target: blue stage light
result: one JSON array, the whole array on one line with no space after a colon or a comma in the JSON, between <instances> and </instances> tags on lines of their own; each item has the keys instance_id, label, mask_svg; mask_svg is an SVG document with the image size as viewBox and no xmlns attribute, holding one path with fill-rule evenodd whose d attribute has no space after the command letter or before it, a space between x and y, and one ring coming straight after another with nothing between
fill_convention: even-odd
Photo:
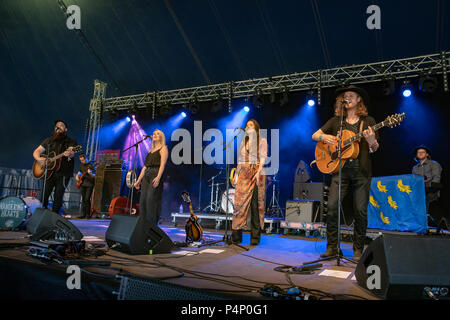
<instances>
[{"instance_id":1,"label":"blue stage light","mask_svg":"<svg viewBox=\"0 0 450 320\"><path fill-rule=\"evenodd\" d=\"M184 118L188 115L184 112L181 112L181 116Z\"/></svg>"},{"instance_id":2,"label":"blue stage light","mask_svg":"<svg viewBox=\"0 0 450 320\"><path fill-rule=\"evenodd\" d=\"M402 95L403 93L403 96L407 98L408 96L409 98L412 94L412 93L411 89L404 89Z\"/></svg>"},{"instance_id":3,"label":"blue stage light","mask_svg":"<svg viewBox=\"0 0 450 320\"><path fill-rule=\"evenodd\" d=\"M131 120L131 119L128 115L126 118L127 122L130 122Z\"/></svg>"},{"instance_id":4,"label":"blue stage light","mask_svg":"<svg viewBox=\"0 0 450 320\"><path fill-rule=\"evenodd\" d=\"M245 112L249 112L250 110L251 109L247 106L245 106L244 109Z\"/></svg>"},{"instance_id":5,"label":"blue stage light","mask_svg":"<svg viewBox=\"0 0 450 320\"><path fill-rule=\"evenodd\" d=\"M309 99L307 103L309 107L310 106L311 107L315 105L315 103L316 103L314 99Z\"/></svg>"}]
</instances>

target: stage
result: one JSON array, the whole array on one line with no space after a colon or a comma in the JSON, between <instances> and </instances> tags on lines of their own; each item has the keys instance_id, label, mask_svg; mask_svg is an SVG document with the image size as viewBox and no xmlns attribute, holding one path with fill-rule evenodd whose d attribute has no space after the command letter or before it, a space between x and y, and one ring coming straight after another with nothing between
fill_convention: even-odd
<instances>
[{"instance_id":1,"label":"stage","mask_svg":"<svg viewBox=\"0 0 450 320\"><path fill-rule=\"evenodd\" d=\"M177 248L169 254L145 255L129 255L113 250L107 250L105 255L97 257L83 257L82 259L96 262L107 261L111 262L110 267L82 266L81 289L67 290L66 281L69 276L66 272L68 265L48 264L27 255L27 233L21 232L1 231L0 236L0 276L2 284L1 296L10 299L92 299L96 300L133 299L163 300L248 299L276 299L258 292L268 283L286 289L295 286L305 289L323 299L364 299L373 300L377 298L358 286L354 274L356 265L341 260L341 266L336 266L336 261L324 262L322 267L308 274L288 274L274 269L283 266L298 266L305 262L316 260L326 247L326 240L319 238L312 238L289 235L271 234L263 234L259 246L250 246L250 233L244 232L242 245L247 251L241 247L220 242L211 246ZM86 242L96 247L105 246L105 233L111 220L82 220L72 219L71 222L76 225L83 234ZM141 281L155 284L162 289L157 292L136 294L124 291L120 278L114 277L119 274L132 278L136 277ZM182 243L185 239L184 227L177 227L167 224L159 226L175 243ZM223 239L224 230L207 229L204 233L206 242ZM341 247L345 256L352 258L352 243L343 242Z\"/></svg>"}]
</instances>

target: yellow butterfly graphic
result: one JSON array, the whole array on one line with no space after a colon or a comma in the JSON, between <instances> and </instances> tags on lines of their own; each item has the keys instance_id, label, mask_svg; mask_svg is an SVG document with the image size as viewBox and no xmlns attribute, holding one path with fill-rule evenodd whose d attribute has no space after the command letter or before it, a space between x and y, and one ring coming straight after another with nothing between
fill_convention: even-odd
<instances>
[{"instance_id":1,"label":"yellow butterfly graphic","mask_svg":"<svg viewBox=\"0 0 450 320\"><path fill-rule=\"evenodd\" d=\"M398 206L396 201L393 201L392 197L390 195L388 198L388 202L390 206L396 210L397 210Z\"/></svg>"},{"instance_id":2,"label":"yellow butterfly graphic","mask_svg":"<svg viewBox=\"0 0 450 320\"><path fill-rule=\"evenodd\" d=\"M370 196L370 202L374 207L378 208L380 207L376 200L375 200L373 196Z\"/></svg>"},{"instance_id":3,"label":"yellow butterfly graphic","mask_svg":"<svg viewBox=\"0 0 450 320\"><path fill-rule=\"evenodd\" d=\"M390 222L389 217L384 217L382 212L380 212L380 215L382 222L386 224L390 224Z\"/></svg>"},{"instance_id":4,"label":"yellow butterfly graphic","mask_svg":"<svg viewBox=\"0 0 450 320\"><path fill-rule=\"evenodd\" d=\"M381 184L381 181L378 181L377 183L377 187L380 192L382 192L386 193L387 191L387 190L386 186Z\"/></svg>"},{"instance_id":5,"label":"yellow butterfly graphic","mask_svg":"<svg viewBox=\"0 0 450 320\"><path fill-rule=\"evenodd\" d=\"M398 183L397 185L398 189L402 192L404 192L408 193L408 194L412 192L412 190L411 190L409 185L403 185L403 183L401 179L399 181L398 179Z\"/></svg>"}]
</instances>

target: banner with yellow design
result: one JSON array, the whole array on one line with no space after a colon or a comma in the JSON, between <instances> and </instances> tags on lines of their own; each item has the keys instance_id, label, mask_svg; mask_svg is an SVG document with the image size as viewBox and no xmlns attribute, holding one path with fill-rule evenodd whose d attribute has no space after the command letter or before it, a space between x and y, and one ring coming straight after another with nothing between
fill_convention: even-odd
<instances>
[{"instance_id":1,"label":"banner with yellow design","mask_svg":"<svg viewBox=\"0 0 450 320\"><path fill-rule=\"evenodd\" d=\"M427 232L427 221L425 199L425 189L423 176L411 174L404 175L381 177L374 177L371 182L370 195L368 207L368 228L397 231L407 231L421 233Z\"/></svg>"}]
</instances>

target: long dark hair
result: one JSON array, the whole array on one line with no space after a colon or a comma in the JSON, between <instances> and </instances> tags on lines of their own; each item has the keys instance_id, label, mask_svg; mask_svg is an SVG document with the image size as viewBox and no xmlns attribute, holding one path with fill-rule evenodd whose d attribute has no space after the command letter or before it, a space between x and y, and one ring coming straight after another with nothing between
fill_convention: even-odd
<instances>
[{"instance_id":1,"label":"long dark hair","mask_svg":"<svg viewBox=\"0 0 450 320\"><path fill-rule=\"evenodd\" d=\"M257 158L259 161L259 153L260 135L260 126L258 122L254 119L251 119L246 122L252 122L254 125L257 137ZM243 146L245 147L249 139L249 136L247 135L245 135ZM248 152L247 149L246 152Z\"/></svg>"}]
</instances>

